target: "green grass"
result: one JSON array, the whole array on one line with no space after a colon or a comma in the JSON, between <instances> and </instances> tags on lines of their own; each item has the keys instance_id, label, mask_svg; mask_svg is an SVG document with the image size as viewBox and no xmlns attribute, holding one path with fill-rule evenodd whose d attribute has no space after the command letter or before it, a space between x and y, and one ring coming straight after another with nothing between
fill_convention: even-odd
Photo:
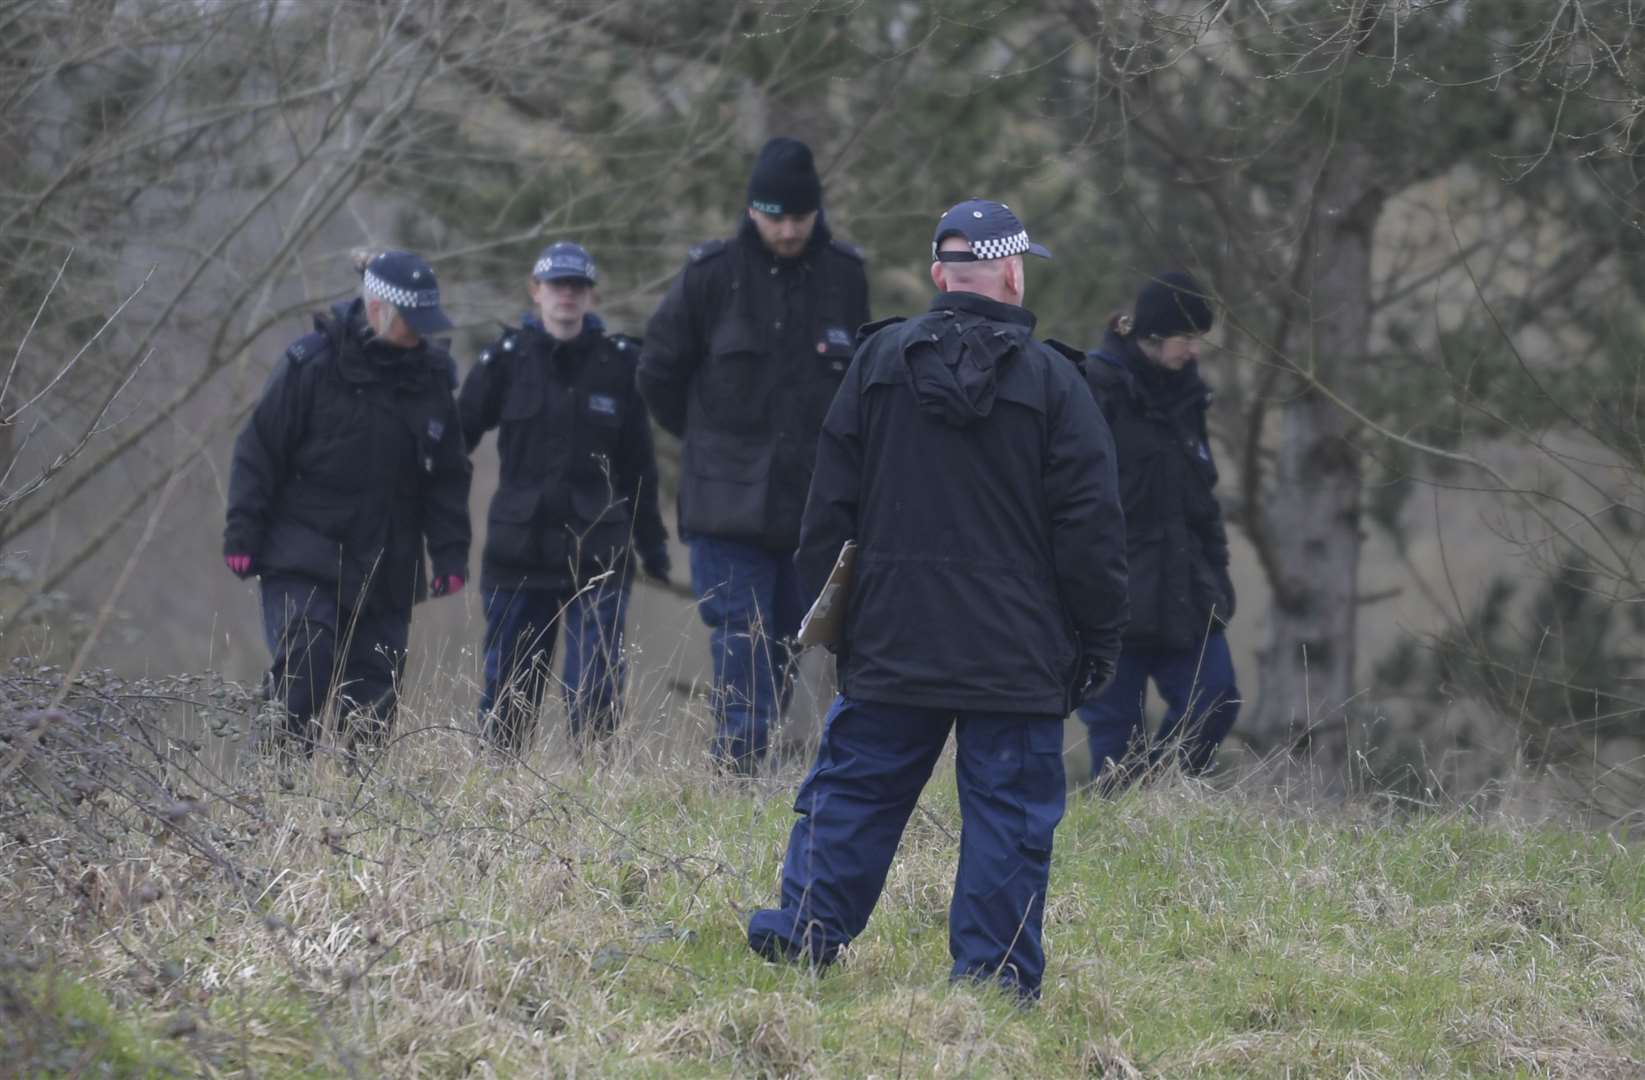
<instances>
[{"instance_id":1,"label":"green grass","mask_svg":"<svg viewBox=\"0 0 1645 1080\"><path fill-rule=\"evenodd\" d=\"M946 912L960 827L951 766L941 767L913 821L872 924L836 969L822 976L759 962L742 942L746 913L774 898L796 774L753 784L709 781L696 763L572 769L541 756L531 769L498 769L449 738L397 749L363 791L329 763L300 772L290 792L255 774L268 821L255 827L219 816L237 859L264 872L251 905L180 847L133 835L128 853L165 885L161 900L92 917L44 891L19 846L0 846L11 902L38 927L70 926L52 945L58 961L83 981L141 985L142 957L168 955L183 977L165 988L121 994L98 1023L123 1034L115 1076L144 1076L151 1041L184 1000L201 1004L201 1029L176 1044L223 1076L749 1076L1410 1076L1639 1077L1645 1074L1645 853L1605 836L1465 811L1411 813L1361 804L1311 810L1251 794L1168 784L1113 802L1075 795L1059 833L1046 929L1049 964L1043 1002L1026 1012L992 991L947 986Z\"/></svg>"},{"instance_id":2,"label":"green grass","mask_svg":"<svg viewBox=\"0 0 1645 1080\"><path fill-rule=\"evenodd\" d=\"M147 1080L189 1075L183 1057L161 1042L139 1019L123 1013L94 985L62 974L29 972L8 965L0 968L0 1075L23 1077L83 1076L125 1080Z\"/></svg>"}]
</instances>

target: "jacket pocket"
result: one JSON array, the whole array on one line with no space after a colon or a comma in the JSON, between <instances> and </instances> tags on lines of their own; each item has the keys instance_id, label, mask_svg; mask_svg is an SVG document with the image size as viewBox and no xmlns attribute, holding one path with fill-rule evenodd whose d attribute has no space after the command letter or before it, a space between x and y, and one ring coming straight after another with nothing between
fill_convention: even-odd
<instances>
[{"instance_id":1,"label":"jacket pocket","mask_svg":"<svg viewBox=\"0 0 1645 1080\"><path fill-rule=\"evenodd\" d=\"M1018 790L1030 794L1023 802L1023 819L1019 845L1031 858L1048 861L1052 852L1054 832L1064 813L1066 802L1066 777L1063 760L1063 725L1059 722L1029 721L1023 740L1022 777Z\"/></svg>"},{"instance_id":2,"label":"jacket pocket","mask_svg":"<svg viewBox=\"0 0 1645 1080\"><path fill-rule=\"evenodd\" d=\"M571 493L571 508L576 521L568 526L573 535L568 538L573 547L578 564L592 572L597 568L612 566L628 550L631 527L629 500L625 497L605 490L578 486Z\"/></svg>"},{"instance_id":3,"label":"jacket pocket","mask_svg":"<svg viewBox=\"0 0 1645 1080\"><path fill-rule=\"evenodd\" d=\"M1130 618L1124 635L1126 640L1149 641L1159 639L1162 629L1162 593L1167 583L1162 580L1166 562L1165 549L1169 541L1163 531L1151 530L1148 534L1130 537L1127 546L1127 587L1129 600Z\"/></svg>"},{"instance_id":4,"label":"jacket pocket","mask_svg":"<svg viewBox=\"0 0 1645 1080\"><path fill-rule=\"evenodd\" d=\"M510 382L507 386L499 414L502 422L520 422L529 420L540 412L543 406L542 372L522 372L522 376Z\"/></svg>"},{"instance_id":5,"label":"jacket pocket","mask_svg":"<svg viewBox=\"0 0 1645 1080\"><path fill-rule=\"evenodd\" d=\"M730 537L761 537L764 532L773 447L763 439L700 428L686 441L680 497L681 523L683 531Z\"/></svg>"},{"instance_id":6,"label":"jacket pocket","mask_svg":"<svg viewBox=\"0 0 1645 1080\"><path fill-rule=\"evenodd\" d=\"M497 490L490 505L484 557L486 561L516 566L531 565L536 562L535 518L539 500L538 493L534 488L505 488Z\"/></svg>"},{"instance_id":7,"label":"jacket pocket","mask_svg":"<svg viewBox=\"0 0 1645 1080\"><path fill-rule=\"evenodd\" d=\"M617 492L580 484L573 488L571 495L571 507L578 521L583 526L603 526L615 524L626 527L629 517L629 499Z\"/></svg>"},{"instance_id":8,"label":"jacket pocket","mask_svg":"<svg viewBox=\"0 0 1645 1080\"><path fill-rule=\"evenodd\" d=\"M855 351L852 342L836 336L833 329L828 329L819 343L817 362L813 369L814 375L819 378L837 383L842 380Z\"/></svg>"},{"instance_id":9,"label":"jacket pocket","mask_svg":"<svg viewBox=\"0 0 1645 1080\"><path fill-rule=\"evenodd\" d=\"M288 520L302 529L334 541L342 541L350 538L362 502L361 497L346 490L300 482L289 489L282 501L282 508L275 521Z\"/></svg>"},{"instance_id":10,"label":"jacket pocket","mask_svg":"<svg viewBox=\"0 0 1645 1080\"><path fill-rule=\"evenodd\" d=\"M293 574L312 580L349 584L349 568L344 558L342 541L336 536L328 535L293 515L279 515L271 524L258 560L259 571Z\"/></svg>"}]
</instances>

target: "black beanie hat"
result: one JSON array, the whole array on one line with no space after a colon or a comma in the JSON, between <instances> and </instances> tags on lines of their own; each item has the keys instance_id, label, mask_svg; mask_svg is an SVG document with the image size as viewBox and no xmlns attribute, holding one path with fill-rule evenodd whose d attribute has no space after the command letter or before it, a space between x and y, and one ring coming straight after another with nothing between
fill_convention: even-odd
<instances>
[{"instance_id":1,"label":"black beanie hat","mask_svg":"<svg viewBox=\"0 0 1645 1080\"><path fill-rule=\"evenodd\" d=\"M1210 330L1214 321L1214 314L1205 291L1193 276L1183 270L1158 274L1143 287L1136 298L1132 320L1132 331L1140 338L1166 338L1179 335L1204 333Z\"/></svg>"},{"instance_id":2,"label":"black beanie hat","mask_svg":"<svg viewBox=\"0 0 1645 1080\"><path fill-rule=\"evenodd\" d=\"M753 209L773 215L804 214L819 209L821 204L821 185L810 148L804 143L788 137L775 137L768 141L759 153L748 185L748 202Z\"/></svg>"}]
</instances>

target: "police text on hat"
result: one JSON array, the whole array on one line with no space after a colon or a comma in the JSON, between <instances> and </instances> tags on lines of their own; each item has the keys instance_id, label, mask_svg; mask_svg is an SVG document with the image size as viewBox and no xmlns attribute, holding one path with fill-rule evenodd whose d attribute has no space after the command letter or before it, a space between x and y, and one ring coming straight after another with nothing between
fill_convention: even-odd
<instances>
[{"instance_id":1,"label":"police text on hat","mask_svg":"<svg viewBox=\"0 0 1645 1080\"><path fill-rule=\"evenodd\" d=\"M1023 254L1032 254L1049 259L1052 255L1045 247L1032 241L1023 225L1005 204L981 199L972 199L956 205L941 216L932 240L932 253L935 260L948 262L985 261ZM942 239L955 235L963 237L970 245L970 251L955 250L940 251Z\"/></svg>"},{"instance_id":2,"label":"police text on hat","mask_svg":"<svg viewBox=\"0 0 1645 1080\"><path fill-rule=\"evenodd\" d=\"M799 140L778 136L768 141L759 153L748 185L748 202L753 209L770 215L805 214L819 209L821 205L821 184L810 148Z\"/></svg>"},{"instance_id":3,"label":"police text on hat","mask_svg":"<svg viewBox=\"0 0 1645 1080\"><path fill-rule=\"evenodd\" d=\"M532 276L539 281L582 280L594 285L598 279L595 261L584 247L572 242L560 241L543 250L535 263Z\"/></svg>"}]
</instances>

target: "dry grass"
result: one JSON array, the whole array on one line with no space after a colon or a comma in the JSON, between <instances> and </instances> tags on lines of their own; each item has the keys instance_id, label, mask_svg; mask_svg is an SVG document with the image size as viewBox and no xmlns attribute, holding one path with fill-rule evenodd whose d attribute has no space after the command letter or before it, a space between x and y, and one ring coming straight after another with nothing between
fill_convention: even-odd
<instances>
[{"instance_id":1,"label":"dry grass","mask_svg":"<svg viewBox=\"0 0 1645 1080\"><path fill-rule=\"evenodd\" d=\"M741 942L746 912L773 898L797 770L756 782L711 780L698 753L661 753L642 736L599 763L575 764L555 744L512 766L482 754L439 703L413 703L395 744L362 781L329 757L283 774L268 761L232 765L212 738L201 749L161 736L184 702L192 724L228 731L247 699L208 681L137 693L98 683L77 690L54 725L27 718L11 681L1 743L0 920L7 1016L28 1021L35 1041L0 1046L46 1074L73 1074L88 1042L53 1036L50 1017L81 1016L74 1030L111 1032L101 1047L109 1075L334 1076L1331 1076L1645 1077L1645 855L1612 836L1510 822L1459 808L1410 814L1372 803L1320 812L1256 794L1165 784L1114 803L1076 797L1061 832L1047 924L1050 965L1044 1003L1026 1014L990 992L947 987L946 912L959 824L950 771L940 771L914 820L874 921L837 970L821 978L760 963Z\"/></svg>"}]
</instances>

